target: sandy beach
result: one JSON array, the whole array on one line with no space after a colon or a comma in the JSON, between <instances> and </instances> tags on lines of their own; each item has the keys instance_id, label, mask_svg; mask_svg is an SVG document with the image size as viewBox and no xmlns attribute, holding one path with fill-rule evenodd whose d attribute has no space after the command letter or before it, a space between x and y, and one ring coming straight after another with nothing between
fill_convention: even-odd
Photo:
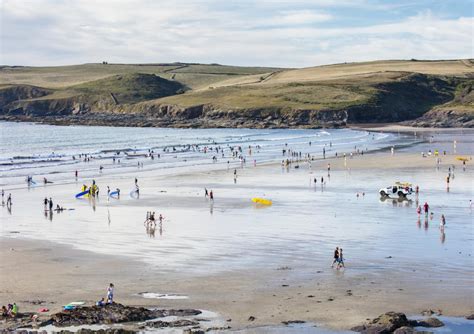
<instances>
[{"instance_id":1,"label":"sandy beach","mask_svg":"<svg viewBox=\"0 0 474 334\"><path fill-rule=\"evenodd\" d=\"M30 302L38 300L52 312L61 310L61 306L78 299L91 305L103 295L109 282L116 285L116 300L125 304L153 307L194 308L216 312L233 330L280 324L289 320L302 320L335 330L346 330L386 311L398 311L415 316L428 309L441 310L443 315L464 316L474 312L472 211L469 207L473 189L472 161L467 162L466 171L451 149L452 143L434 142L401 148L392 155L389 150L345 158L322 159L286 169L277 164L250 166L237 170L238 179L234 184L233 168L220 170L157 176L153 170L96 177L103 193L106 185L127 189L133 187L133 177L138 177L140 198L131 198L126 190L119 200L107 199L104 193L98 200L76 200L73 195L88 180L13 190L13 210L2 208L0 299L3 304L13 301L19 303L22 311L36 311L39 306ZM415 196L409 201L381 200L377 190L395 181L409 181L420 186L419 202L429 201L434 213L434 219L417 218ZM72 211L43 215L42 200L46 195ZM146 212L151 210L166 216L162 226L150 231L143 224ZM345 269L338 270L330 268L334 246L344 247L347 259ZM434 156L422 157L420 151L425 149L426 145L448 150L438 165ZM268 197L274 201L271 207L254 206L250 197ZM179 299L143 298L139 293L178 294ZM446 192L445 175L454 164L455 170L450 191ZM440 213L446 214L448 221L446 231L439 232ZM204 197L204 187L214 191L214 204ZM459 150L472 148L471 144L459 140ZM327 183L321 187L320 177ZM328 177L327 164L332 168Z\"/></svg>"}]
</instances>

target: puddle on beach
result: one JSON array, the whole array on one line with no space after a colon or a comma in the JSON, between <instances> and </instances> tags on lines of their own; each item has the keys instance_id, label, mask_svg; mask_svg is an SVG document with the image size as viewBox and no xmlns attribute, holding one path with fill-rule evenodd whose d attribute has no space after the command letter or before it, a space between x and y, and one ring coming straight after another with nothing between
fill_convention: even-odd
<instances>
[{"instance_id":1,"label":"puddle on beach","mask_svg":"<svg viewBox=\"0 0 474 334\"><path fill-rule=\"evenodd\" d=\"M143 292L137 294L141 296L141 297L149 299L168 299L172 300L189 299L189 297L185 295L177 294L167 294L157 293L147 292Z\"/></svg>"}]
</instances>

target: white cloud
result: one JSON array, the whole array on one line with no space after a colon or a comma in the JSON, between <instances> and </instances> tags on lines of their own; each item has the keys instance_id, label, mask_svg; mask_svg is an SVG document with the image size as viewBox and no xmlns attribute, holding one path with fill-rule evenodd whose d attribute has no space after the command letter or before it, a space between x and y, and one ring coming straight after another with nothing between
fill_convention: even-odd
<instances>
[{"instance_id":1,"label":"white cloud","mask_svg":"<svg viewBox=\"0 0 474 334\"><path fill-rule=\"evenodd\" d=\"M135 63L140 62L169 62L178 61L233 64L240 65L285 66L301 67L348 61L358 61L379 59L422 58L432 59L473 57L473 17L442 18L428 10L396 20L391 18L384 23L375 23L368 19L364 26L344 22L346 18L338 13L342 6L346 11L352 8L376 7L385 5L366 1L265 1L226 3L210 0L172 2L147 0L126 1L110 0L103 1L81 0L49 1L45 0L0 0L0 64L43 65L55 65L102 61Z\"/></svg>"}]
</instances>

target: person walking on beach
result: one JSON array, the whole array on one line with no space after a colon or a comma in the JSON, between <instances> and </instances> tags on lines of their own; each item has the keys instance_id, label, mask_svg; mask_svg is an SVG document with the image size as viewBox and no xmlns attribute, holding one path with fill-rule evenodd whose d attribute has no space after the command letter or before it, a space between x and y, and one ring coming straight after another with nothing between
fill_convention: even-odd
<instances>
[{"instance_id":1,"label":"person walking on beach","mask_svg":"<svg viewBox=\"0 0 474 334\"><path fill-rule=\"evenodd\" d=\"M50 213L52 211L53 207L53 202L51 196L48 203L49 203L49 207Z\"/></svg>"},{"instance_id":2,"label":"person walking on beach","mask_svg":"<svg viewBox=\"0 0 474 334\"><path fill-rule=\"evenodd\" d=\"M2 202L2 206L3 206L5 202L4 203L4 198L5 192L4 194L4 189L2 189L1 192Z\"/></svg>"},{"instance_id":3,"label":"person walking on beach","mask_svg":"<svg viewBox=\"0 0 474 334\"><path fill-rule=\"evenodd\" d=\"M47 210L48 205L48 201L47 197L45 197L43 203L44 201L44 209Z\"/></svg>"},{"instance_id":4,"label":"person walking on beach","mask_svg":"<svg viewBox=\"0 0 474 334\"><path fill-rule=\"evenodd\" d=\"M109 198L110 194L110 189L108 185L107 187L107 195Z\"/></svg>"},{"instance_id":5,"label":"person walking on beach","mask_svg":"<svg viewBox=\"0 0 474 334\"><path fill-rule=\"evenodd\" d=\"M427 202L425 202L424 205L424 212L426 217L428 216L429 212L429 206Z\"/></svg>"},{"instance_id":6,"label":"person walking on beach","mask_svg":"<svg viewBox=\"0 0 474 334\"><path fill-rule=\"evenodd\" d=\"M336 247L335 252L334 250L334 255L333 262L331 266L332 269L334 265L334 264L338 263L339 257L339 247Z\"/></svg>"},{"instance_id":7,"label":"person walking on beach","mask_svg":"<svg viewBox=\"0 0 474 334\"><path fill-rule=\"evenodd\" d=\"M420 205L419 204L416 210L416 211L419 217L421 214L421 210L422 210Z\"/></svg>"},{"instance_id":8,"label":"person walking on beach","mask_svg":"<svg viewBox=\"0 0 474 334\"><path fill-rule=\"evenodd\" d=\"M441 215L441 219L440 228L443 229L444 229L444 228L446 224L446 220L444 214Z\"/></svg>"},{"instance_id":9,"label":"person walking on beach","mask_svg":"<svg viewBox=\"0 0 474 334\"><path fill-rule=\"evenodd\" d=\"M109 304L113 304L114 287L114 284L112 283L110 283L108 288L107 289L107 303Z\"/></svg>"},{"instance_id":10,"label":"person walking on beach","mask_svg":"<svg viewBox=\"0 0 474 334\"><path fill-rule=\"evenodd\" d=\"M214 201L214 197L212 189L209 194L210 200L213 201Z\"/></svg>"},{"instance_id":11,"label":"person walking on beach","mask_svg":"<svg viewBox=\"0 0 474 334\"><path fill-rule=\"evenodd\" d=\"M10 192L7 198L7 202L6 203L7 207L10 207L11 209L12 201L12 197Z\"/></svg>"},{"instance_id":12,"label":"person walking on beach","mask_svg":"<svg viewBox=\"0 0 474 334\"><path fill-rule=\"evenodd\" d=\"M75 173L75 177L77 180L78 176L78 172L76 169Z\"/></svg>"},{"instance_id":13,"label":"person walking on beach","mask_svg":"<svg viewBox=\"0 0 474 334\"><path fill-rule=\"evenodd\" d=\"M343 250L341 247L339 250L339 255L337 269L339 269L341 267L345 268L343 254Z\"/></svg>"},{"instance_id":14,"label":"person walking on beach","mask_svg":"<svg viewBox=\"0 0 474 334\"><path fill-rule=\"evenodd\" d=\"M205 188L205 197L206 199L209 195L207 188Z\"/></svg>"}]
</instances>

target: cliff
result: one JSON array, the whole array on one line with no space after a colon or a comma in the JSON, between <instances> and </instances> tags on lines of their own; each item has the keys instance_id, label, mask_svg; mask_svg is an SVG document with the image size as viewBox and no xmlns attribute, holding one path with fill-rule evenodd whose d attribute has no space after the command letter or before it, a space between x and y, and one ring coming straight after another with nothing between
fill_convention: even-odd
<instances>
[{"instance_id":1,"label":"cliff","mask_svg":"<svg viewBox=\"0 0 474 334\"><path fill-rule=\"evenodd\" d=\"M58 88L11 84L0 86L0 119L42 122L56 124L72 124L159 127L247 127L251 128L322 127L341 127L347 124L405 122L415 126L474 127L473 84L474 80L470 69L461 73L437 73L433 70L412 72L408 71L369 71L339 77L318 75L308 76L314 69L298 74L300 79L296 82L294 70L274 71L264 75L244 74L238 72L231 78L229 72L225 72L225 80L215 81L211 86L206 84L212 79L206 78L204 85L197 87L190 84L202 79L193 71L193 78L178 80L186 66L180 66L175 71L166 69L166 75L141 73L116 74L103 78Z\"/></svg>"}]
</instances>

